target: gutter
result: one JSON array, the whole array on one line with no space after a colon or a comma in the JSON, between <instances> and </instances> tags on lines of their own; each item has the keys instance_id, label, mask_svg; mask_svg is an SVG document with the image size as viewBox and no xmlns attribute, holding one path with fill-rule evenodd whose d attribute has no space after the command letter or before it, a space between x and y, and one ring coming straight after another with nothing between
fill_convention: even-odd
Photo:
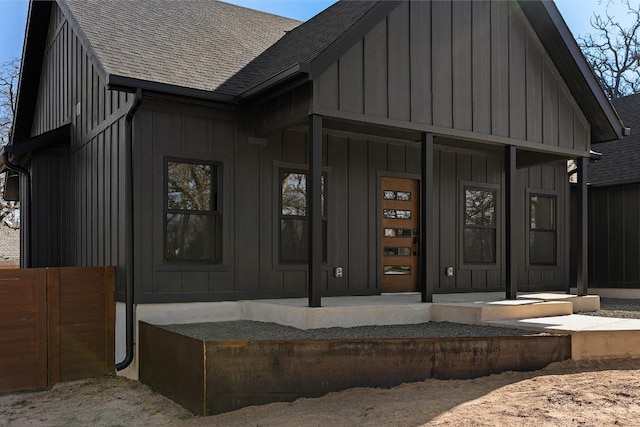
<instances>
[{"instance_id":1,"label":"gutter","mask_svg":"<svg viewBox=\"0 0 640 427\"><path fill-rule=\"evenodd\" d=\"M20 221L20 225L21 229L24 229L25 237L23 241L24 245L21 252L25 253L24 260L24 264L20 267L27 268L31 267L31 227L30 223L31 219L31 179L29 171L16 164L13 164L9 159L9 152L6 151L6 146L0 152L4 164L7 169L24 175L26 179L25 198L25 203L20 202L20 212L21 216Z\"/></svg>"},{"instance_id":2,"label":"gutter","mask_svg":"<svg viewBox=\"0 0 640 427\"><path fill-rule=\"evenodd\" d=\"M126 334L126 350L125 359L115 365L116 370L120 371L126 368L132 363L134 356L134 308L133 299L134 295L133 272L134 250L133 227L134 203L133 188L133 118L142 101L142 91L139 87L136 91L134 101L126 116L125 147L125 167L128 169L126 174L127 178L126 184L125 207L125 232L126 246L125 280Z\"/></svg>"}]
</instances>

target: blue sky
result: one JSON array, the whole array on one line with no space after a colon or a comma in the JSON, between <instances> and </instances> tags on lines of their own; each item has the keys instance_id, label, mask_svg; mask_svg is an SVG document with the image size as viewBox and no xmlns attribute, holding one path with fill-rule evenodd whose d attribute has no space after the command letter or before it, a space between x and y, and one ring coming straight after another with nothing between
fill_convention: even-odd
<instances>
[{"instance_id":1,"label":"blue sky","mask_svg":"<svg viewBox=\"0 0 640 427\"><path fill-rule=\"evenodd\" d=\"M4 63L12 58L21 56L28 4L28 0L0 0L0 63ZM595 11L602 13L607 3L612 3L614 14L623 22L627 18L624 12L626 8L621 6L621 0L556 0L556 4L566 21L575 36L591 32L589 21ZM333 0L225 0L239 5L305 21L333 3ZM638 0L632 0L632 4L637 4Z\"/></svg>"}]
</instances>

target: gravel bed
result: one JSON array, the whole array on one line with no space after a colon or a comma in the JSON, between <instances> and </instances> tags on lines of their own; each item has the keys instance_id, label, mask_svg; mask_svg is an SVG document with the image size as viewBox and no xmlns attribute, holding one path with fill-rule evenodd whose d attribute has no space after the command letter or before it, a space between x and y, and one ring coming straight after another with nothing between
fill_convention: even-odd
<instances>
[{"instance_id":1,"label":"gravel bed","mask_svg":"<svg viewBox=\"0 0 640 427\"><path fill-rule=\"evenodd\" d=\"M280 340L305 339L415 338L462 337L538 335L529 330L478 325L468 325L446 322L433 322L418 324L406 325L365 326L346 328L328 328L304 330L272 323L241 320L237 321L166 325L160 327L191 337L204 340ZM640 319L640 299L623 299L601 298L601 309L596 312L586 312L580 314L595 316Z\"/></svg>"},{"instance_id":2,"label":"gravel bed","mask_svg":"<svg viewBox=\"0 0 640 427\"><path fill-rule=\"evenodd\" d=\"M308 330L304 330L272 323L249 321L226 321L228 322L199 323L161 326L162 328L195 338L203 340L280 340L303 339L354 339L387 338L427 338L450 337L504 336L539 335L526 330L488 326L467 325L445 322L433 322L418 324L406 325L365 326L346 328L338 327Z\"/></svg>"},{"instance_id":3,"label":"gravel bed","mask_svg":"<svg viewBox=\"0 0 640 427\"><path fill-rule=\"evenodd\" d=\"M595 316L610 317L619 318L640 319L640 299L624 299L602 298L600 300L600 310L596 312L586 312L580 314Z\"/></svg>"}]
</instances>

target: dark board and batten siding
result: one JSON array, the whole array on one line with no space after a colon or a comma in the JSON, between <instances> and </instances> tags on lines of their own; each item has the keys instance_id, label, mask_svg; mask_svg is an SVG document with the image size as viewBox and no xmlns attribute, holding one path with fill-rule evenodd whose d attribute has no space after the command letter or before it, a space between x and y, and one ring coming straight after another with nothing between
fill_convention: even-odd
<instances>
[{"instance_id":1,"label":"dark board and batten siding","mask_svg":"<svg viewBox=\"0 0 640 427\"><path fill-rule=\"evenodd\" d=\"M123 268L125 264L125 233L124 190L126 184L124 151L125 135L125 116L133 100L133 95L122 92L108 90L95 60L58 7L54 5L49 26L48 37L31 135L36 136L59 127L69 121L72 125L71 141L61 141L62 151L36 151L33 156L33 233L50 233L47 245L34 245L33 266L81 266L118 265L118 286L121 291L124 285Z\"/></svg>"},{"instance_id":2,"label":"dark board and batten siding","mask_svg":"<svg viewBox=\"0 0 640 427\"><path fill-rule=\"evenodd\" d=\"M603 287L636 288L640 286L640 219L638 213L640 209L640 184L635 184L605 187L594 187L589 190L589 278L590 286Z\"/></svg>"},{"instance_id":3,"label":"dark board and batten siding","mask_svg":"<svg viewBox=\"0 0 640 427\"><path fill-rule=\"evenodd\" d=\"M139 198L134 203L136 302L229 300L233 299L306 295L306 265L281 264L278 260L278 220L279 167L305 168L307 152L306 131L286 130L272 134L265 145L250 144L244 132L245 126L231 113L200 107L190 107L185 104L152 100L144 102L136 116L134 161L136 165L134 189ZM419 178L419 149L415 146L386 144L325 134L323 142L323 158L328 177L327 201L328 211L328 260L323 272L323 293L334 295L379 294L378 274L377 217L377 185L380 171ZM166 157L217 161L223 165L223 261L221 265L177 265L163 262L163 162ZM327 272L335 266L343 266L346 277L339 279Z\"/></svg>"},{"instance_id":4,"label":"dark board and batten siding","mask_svg":"<svg viewBox=\"0 0 640 427\"><path fill-rule=\"evenodd\" d=\"M570 189L567 174L566 163L559 162L517 170L517 179L518 197L517 204L523 208L517 210L515 218L517 224L521 224L523 246L516 250L515 257L518 269L517 283L519 291L566 290L570 279L570 261L568 248L570 244ZM556 230L557 266L531 266L528 261L529 229L529 196L535 194L556 196Z\"/></svg>"},{"instance_id":5,"label":"dark board and batten siding","mask_svg":"<svg viewBox=\"0 0 640 427\"><path fill-rule=\"evenodd\" d=\"M314 112L324 115L431 132L442 135L512 144L525 148L541 149L573 156L589 151L589 125L516 3L503 1L403 2L327 69L314 84Z\"/></svg>"},{"instance_id":6,"label":"dark board and batten siding","mask_svg":"<svg viewBox=\"0 0 640 427\"><path fill-rule=\"evenodd\" d=\"M135 117L133 162L134 166L134 241L134 280L137 303L155 301L150 295L160 296L159 301L210 300L213 295L219 295L219 299L235 299L224 296L235 292L235 259L236 201L245 198L242 194L236 197L236 188L247 190L246 177L238 177L235 166L238 128L234 114L217 109L191 106L180 102L166 102L150 99L143 102ZM223 258L221 265L183 265L163 262L164 214L164 158L219 162L222 166L222 178ZM252 222L258 220L254 210L247 207ZM255 171L249 168L245 172L257 182Z\"/></svg>"},{"instance_id":7,"label":"dark board and batten siding","mask_svg":"<svg viewBox=\"0 0 640 427\"><path fill-rule=\"evenodd\" d=\"M396 145L334 135L329 131L323 137L323 160L327 178L327 213L328 241L327 262L322 272L323 293L330 295L363 295L379 293L378 251L378 184L381 174L418 178L420 169L418 147L414 145ZM260 216L260 292L298 293L301 297L306 291L306 265L293 266L278 263L277 243L277 217L278 177L277 170L281 167L304 167L306 160L306 133L302 131L287 130L273 135L260 153L260 175L261 179ZM331 273L338 265L344 269L344 277L336 278Z\"/></svg>"},{"instance_id":8,"label":"dark board and batten siding","mask_svg":"<svg viewBox=\"0 0 640 427\"><path fill-rule=\"evenodd\" d=\"M464 210L464 184L474 185L483 188L485 184L493 188L498 188L497 194L499 206L501 206L502 167L501 157L495 154L466 150L452 150L444 146L436 146L434 152L434 231L437 250L432 275L436 293L443 293L474 289L478 291L499 290L503 282L503 264L500 246L501 229L497 228L497 245L496 264L487 268L463 266L460 250L462 242L462 219L461 215ZM445 276L446 267L454 267L455 275ZM501 218L499 214L496 221L501 225Z\"/></svg>"}]
</instances>

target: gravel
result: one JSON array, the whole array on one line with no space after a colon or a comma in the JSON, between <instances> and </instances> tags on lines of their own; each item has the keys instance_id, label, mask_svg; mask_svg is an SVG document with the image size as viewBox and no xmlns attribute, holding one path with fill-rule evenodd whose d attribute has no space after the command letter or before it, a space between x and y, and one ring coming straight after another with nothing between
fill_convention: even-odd
<instances>
[{"instance_id":1,"label":"gravel","mask_svg":"<svg viewBox=\"0 0 640 427\"><path fill-rule=\"evenodd\" d=\"M589 312L579 313L586 315L608 317L635 319L640 319L640 299L624 299L602 298L600 300L600 310L596 312Z\"/></svg>"},{"instance_id":2,"label":"gravel","mask_svg":"<svg viewBox=\"0 0 640 427\"><path fill-rule=\"evenodd\" d=\"M201 323L161 326L164 328L185 335L204 340L280 340L303 339L359 339L382 338L422 338L496 336L538 335L526 330L498 327L460 324L445 322L434 322L406 325L365 326L346 328L338 327L308 330L304 330L272 323L249 321L229 321L227 322Z\"/></svg>"}]
</instances>

